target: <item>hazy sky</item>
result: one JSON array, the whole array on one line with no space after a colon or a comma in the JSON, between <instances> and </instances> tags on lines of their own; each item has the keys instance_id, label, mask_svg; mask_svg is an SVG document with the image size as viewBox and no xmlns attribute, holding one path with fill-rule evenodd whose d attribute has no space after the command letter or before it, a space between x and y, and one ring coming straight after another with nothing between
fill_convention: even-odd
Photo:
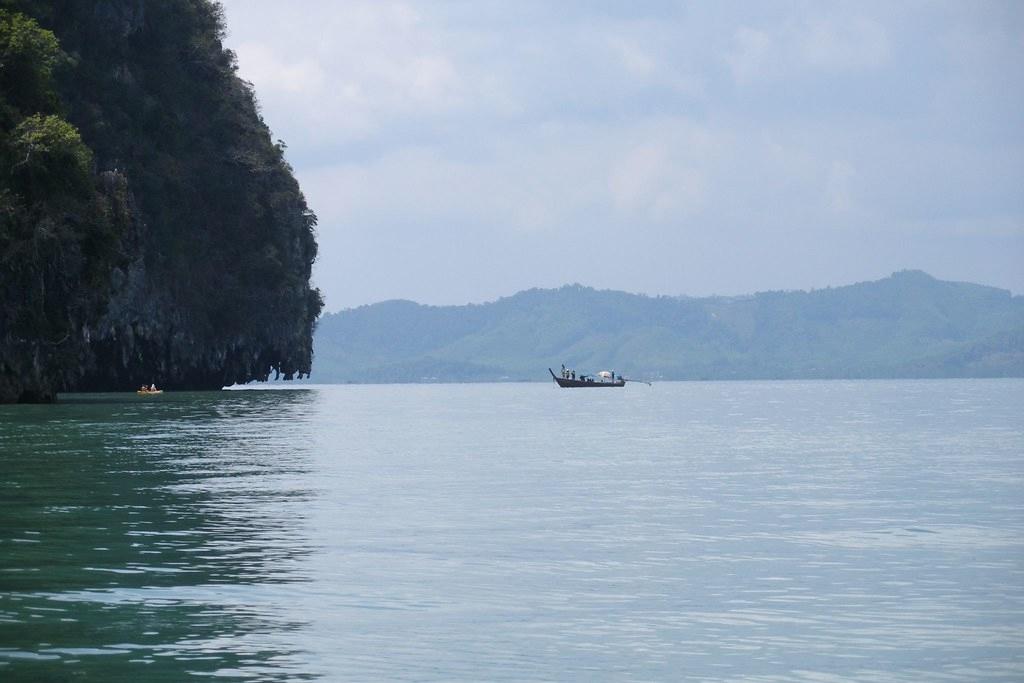
<instances>
[{"instance_id":1,"label":"hazy sky","mask_svg":"<svg viewBox=\"0 0 1024 683\"><path fill-rule=\"evenodd\" d=\"M573 283L653 294L737 294L772 289L803 289L875 279L904 268L921 268L940 278L981 282L1024 292L1024 2L530 2L439 2L227 0L228 46L237 52L242 77L252 81L273 137L282 138L310 206L319 216L320 257L314 274L331 311L396 297L431 303L480 302L528 288Z\"/></svg>"}]
</instances>

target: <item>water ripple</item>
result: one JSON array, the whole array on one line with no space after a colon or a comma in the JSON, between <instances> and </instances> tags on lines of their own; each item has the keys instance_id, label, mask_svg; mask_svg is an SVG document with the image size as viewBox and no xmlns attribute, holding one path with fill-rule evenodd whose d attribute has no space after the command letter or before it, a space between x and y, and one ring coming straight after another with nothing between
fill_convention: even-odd
<instances>
[{"instance_id":1,"label":"water ripple","mask_svg":"<svg viewBox=\"0 0 1024 683\"><path fill-rule=\"evenodd\" d=\"M323 387L308 390L168 394L144 401L117 395L70 397L55 407L11 406L0 417L0 679L181 680L212 675L260 681L413 679L418 680L1005 681L1024 679L1024 381L684 383L606 392L563 392L546 385Z\"/></svg>"}]
</instances>

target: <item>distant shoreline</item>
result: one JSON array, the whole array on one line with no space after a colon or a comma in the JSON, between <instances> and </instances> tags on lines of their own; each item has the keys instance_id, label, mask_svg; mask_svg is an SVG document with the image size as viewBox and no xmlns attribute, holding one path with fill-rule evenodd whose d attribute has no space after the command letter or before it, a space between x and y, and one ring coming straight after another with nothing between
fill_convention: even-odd
<instances>
[{"instance_id":1,"label":"distant shoreline","mask_svg":"<svg viewBox=\"0 0 1024 683\"><path fill-rule=\"evenodd\" d=\"M741 297L654 297L568 285L558 289L530 289L489 304L437 307L405 301L388 301L321 317L314 334L313 375L321 382L392 383L546 381L545 368L562 364L586 373L606 370L647 381L695 380L1024 377L1024 299L1006 290L968 283L940 281L920 271L901 271L881 280L806 292L767 292Z\"/></svg>"}]
</instances>

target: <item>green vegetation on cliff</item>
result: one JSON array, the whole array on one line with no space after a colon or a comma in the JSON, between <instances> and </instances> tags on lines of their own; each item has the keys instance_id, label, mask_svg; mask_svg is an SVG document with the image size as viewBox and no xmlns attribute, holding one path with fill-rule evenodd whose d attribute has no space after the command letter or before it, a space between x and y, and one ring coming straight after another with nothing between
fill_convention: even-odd
<instances>
[{"instance_id":1,"label":"green vegetation on cliff","mask_svg":"<svg viewBox=\"0 0 1024 683\"><path fill-rule=\"evenodd\" d=\"M323 316L315 339L318 367L317 380L342 382L491 381L506 379L548 379L546 368L563 362L582 371L612 370L636 378L689 379L828 378L1024 376L1024 297L1012 297L1008 291L978 285L940 281L918 271L904 271L879 281L808 292L768 292L750 296L696 298L652 297L573 286L552 290L529 290L489 304L434 307L403 301L390 301Z\"/></svg>"},{"instance_id":2,"label":"green vegetation on cliff","mask_svg":"<svg viewBox=\"0 0 1024 683\"><path fill-rule=\"evenodd\" d=\"M321 308L320 294L308 284L315 253L315 221L283 156L283 143L273 143L257 108L251 86L237 76L234 55L221 46L224 28L220 7L206 0L105 0L101 2L0 0L0 255L3 277L0 299L0 400L41 400L60 390L122 390L153 381L170 388L210 388L275 375L302 376L310 371L313 324Z\"/></svg>"}]
</instances>

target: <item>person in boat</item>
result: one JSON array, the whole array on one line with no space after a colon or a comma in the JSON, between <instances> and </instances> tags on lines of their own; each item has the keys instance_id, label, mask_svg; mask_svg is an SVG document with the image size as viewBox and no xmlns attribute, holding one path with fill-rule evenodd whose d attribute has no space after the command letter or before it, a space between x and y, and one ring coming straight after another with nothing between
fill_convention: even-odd
<instances>
[{"instance_id":1,"label":"person in boat","mask_svg":"<svg viewBox=\"0 0 1024 683\"><path fill-rule=\"evenodd\" d=\"M141 385L139 391L148 391L148 388L145 384Z\"/></svg>"},{"instance_id":2,"label":"person in boat","mask_svg":"<svg viewBox=\"0 0 1024 683\"><path fill-rule=\"evenodd\" d=\"M574 370L572 371L571 372L571 379L575 380L576 378L576 374Z\"/></svg>"},{"instance_id":3,"label":"person in boat","mask_svg":"<svg viewBox=\"0 0 1024 683\"><path fill-rule=\"evenodd\" d=\"M154 392L157 391L155 384L150 383L152 384L149 386L148 391Z\"/></svg>"},{"instance_id":4,"label":"person in boat","mask_svg":"<svg viewBox=\"0 0 1024 683\"><path fill-rule=\"evenodd\" d=\"M561 366L561 375L563 379L567 378L567 371L565 366L564 363Z\"/></svg>"}]
</instances>

